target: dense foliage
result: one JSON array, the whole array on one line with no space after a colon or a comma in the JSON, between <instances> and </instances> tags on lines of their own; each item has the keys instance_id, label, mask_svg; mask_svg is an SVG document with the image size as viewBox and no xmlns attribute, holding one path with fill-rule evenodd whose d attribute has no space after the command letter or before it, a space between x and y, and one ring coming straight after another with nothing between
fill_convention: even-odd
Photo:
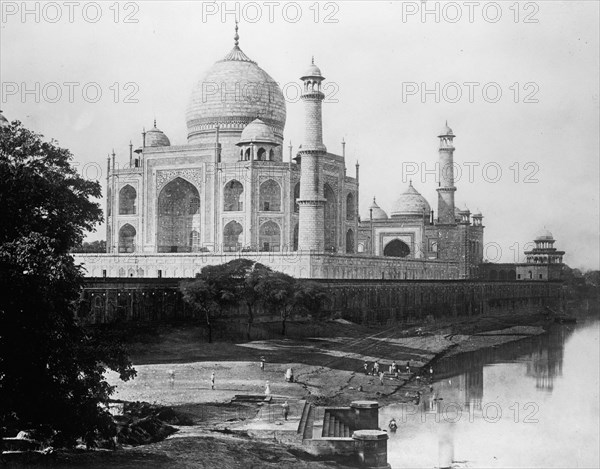
<instances>
[{"instance_id":1,"label":"dense foliage","mask_svg":"<svg viewBox=\"0 0 600 469\"><path fill-rule=\"evenodd\" d=\"M112 420L103 405L110 396L111 388L103 378L107 367L117 371L124 380L136 374L121 348L112 344L106 344L83 329L76 321L75 314L82 284L82 275L69 252L82 243L85 231L91 231L102 218L101 208L90 199L101 196L99 183L81 178L71 165L72 156L68 150L58 147L55 141L47 142L17 122L0 127L0 271L0 430L13 434L16 430L45 428L54 435L56 444L71 444L78 437L97 432L107 436L114 432Z\"/></svg>"},{"instance_id":2,"label":"dense foliage","mask_svg":"<svg viewBox=\"0 0 600 469\"><path fill-rule=\"evenodd\" d=\"M236 259L225 264L213 266L207 266L192 280L183 281L180 286L184 300L204 316L209 332L209 341L212 341L212 325L215 318L222 314L227 307L243 306L247 316L247 339L251 338L251 330L258 304L265 310L278 313L282 322L282 334L285 335L286 320L294 313L316 316L320 312L325 295L323 289L314 282L294 278L280 272L276 272L260 263L245 259Z\"/></svg>"},{"instance_id":3,"label":"dense foliage","mask_svg":"<svg viewBox=\"0 0 600 469\"><path fill-rule=\"evenodd\" d=\"M567 298L572 299L582 299L587 298L592 299L596 299L600 297L600 271L596 270L592 270L584 272L576 268L572 268L566 265L564 265L562 273L562 278L565 287Z\"/></svg>"}]
</instances>

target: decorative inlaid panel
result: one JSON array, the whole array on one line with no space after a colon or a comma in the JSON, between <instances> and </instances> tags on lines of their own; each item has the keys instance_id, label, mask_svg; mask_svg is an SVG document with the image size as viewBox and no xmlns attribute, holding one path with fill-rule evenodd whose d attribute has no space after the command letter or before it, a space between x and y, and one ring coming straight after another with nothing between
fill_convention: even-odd
<instances>
[{"instance_id":1,"label":"decorative inlaid panel","mask_svg":"<svg viewBox=\"0 0 600 469\"><path fill-rule=\"evenodd\" d=\"M157 170L156 175L156 193L158 194L167 183L177 177L181 177L196 185L197 188L202 186L202 169L173 169L171 170Z\"/></svg>"}]
</instances>

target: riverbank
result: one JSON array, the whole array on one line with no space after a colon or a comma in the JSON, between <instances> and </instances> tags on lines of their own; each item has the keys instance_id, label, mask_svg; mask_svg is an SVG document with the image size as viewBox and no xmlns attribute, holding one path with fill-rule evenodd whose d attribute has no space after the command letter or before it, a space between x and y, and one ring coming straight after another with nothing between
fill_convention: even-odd
<instances>
[{"instance_id":1,"label":"riverbank","mask_svg":"<svg viewBox=\"0 0 600 469\"><path fill-rule=\"evenodd\" d=\"M346 467L338 461L320 461L303 452L301 447L275 443L273 438L264 439L264 435L284 430L293 431L297 428L304 402L311 402L318 406L344 406L355 400L377 400L381 405L416 401L418 393L428 393L428 372L441 358L519 340L543 333L548 320L544 314L517 317L503 316L464 318L407 326L366 327L339 320L319 323L320 337L307 338L206 343L198 340L202 333L201 328L188 325L160 327L150 339L139 340L134 334L128 339L138 376L133 381L123 383L113 374L108 375L109 382L116 386L115 400L143 401L171 407L192 425L176 426L178 432L162 442L124 448L115 452L101 451L58 453L55 466L95 468L105 467L128 468L143 465L153 468L170 467L304 467L309 468ZM402 368L398 379L386 372L382 383L378 376L363 373L365 360L371 366L377 360L385 372L394 360ZM288 367L294 370L294 383L286 382L284 376ZM287 400L290 407L288 422L283 418L282 405ZM268 380L272 400L266 403L262 400ZM235 396L257 396L256 400L238 400ZM210 376L215 373L215 390L211 387ZM260 365L261 357L265 358L264 370Z\"/></svg>"},{"instance_id":2,"label":"riverbank","mask_svg":"<svg viewBox=\"0 0 600 469\"><path fill-rule=\"evenodd\" d=\"M168 327L151 343L131 343L132 357L139 376L127 383L118 382L115 375L109 375L109 381L116 386L115 398L128 401L140 400L165 405L226 404L239 394L263 395L268 380L272 395L305 400L320 405L346 405L355 400L374 399L382 403L410 401L426 384L430 365L435 369L435 362L441 358L522 339L543 333L548 320L545 314L521 315L517 317L506 315L465 318L402 327L397 325L383 328L360 326L341 320L321 323L321 334L329 336L295 339L261 340L238 343L219 342L210 344L196 341L199 333L195 327ZM381 384L379 377L364 373L364 363L368 362L369 372L376 360L386 373L393 361L400 365L399 379L387 372ZM283 375L291 367L295 376L295 383L287 383ZM209 377L215 372L215 390L211 389ZM260 366L261 357L265 358L264 371Z\"/></svg>"}]
</instances>

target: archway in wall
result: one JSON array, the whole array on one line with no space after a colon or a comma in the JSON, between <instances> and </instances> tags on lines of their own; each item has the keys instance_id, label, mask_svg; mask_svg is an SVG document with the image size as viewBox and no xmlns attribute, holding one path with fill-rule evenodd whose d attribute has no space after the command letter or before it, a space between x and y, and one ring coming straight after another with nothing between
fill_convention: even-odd
<instances>
[{"instance_id":1,"label":"archway in wall","mask_svg":"<svg viewBox=\"0 0 600 469\"><path fill-rule=\"evenodd\" d=\"M135 241L136 231L134 227L129 224L125 224L119 231L119 253L130 253L135 252Z\"/></svg>"},{"instance_id":2,"label":"archway in wall","mask_svg":"<svg viewBox=\"0 0 600 469\"><path fill-rule=\"evenodd\" d=\"M395 239L390 242L385 246L384 251L384 256L391 257L398 257L402 258L407 257L410 253L410 249L408 245L399 239Z\"/></svg>"},{"instance_id":3,"label":"archway in wall","mask_svg":"<svg viewBox=\"0 0 600 469\"><path fill-rule=\"evenodd\" d=\"M297 222L294 227L293 234L293 251L297 251L298 250L299 230L299 225Z\"/></svg>"},{"instance_id":4,"label":"archway in wall","mask_svg":"<svg viewBox=\"0 0 600 469\"><path fill-rule=\"evenodd\" d=\"M281 189L278 183L271 179L266 181L260 185L259 194L259 211L281 211Z\"/></svg>"},{"instance_id":5,"label":"archway in wall","mask_svg":"<svg viewBox=\"0 0 600 469\"><path fill-rule=\"evenodd\" d=\"M223 250L227 252L232 252L239 251L241 248L240 236L243 232L243 228L242 225L235 221L231 221L224 227L223 236Z\"/></svg>"},{"instance_id":6,"label":"archway in wall","mask_svg":"<svg viewBox=\"0 0 600 469\"><path fill-rule=\"evenodd\" d=\"M279 226L275 222L271 221L267 221L260 226L259 233L259 247L260 251L269 252L279 252L281 247L281 234Z\"/></svg>"},{"instance_id":7,"label":"archway in wall","mask_svg":"<svg viewBox=\"0 0 600 469\"><path fill-rule=\"evenodd\" d=\"M300 197L300 182L296 183L294 187L293 198L294 208L294 212L297 213L299 212L299 206L298 202L297 202Z\"/></svg>"},{"instance_id":8,"label":"archway in wall","mask_svg":"<svg viewBox=\"0 0 600 469\"><path fill-rule=\"evenodd\" d=\"M200 200L198 190L189 182L181 178L176 178L165 186L161 191L158 200L158 219L157 236L158 252L190 252L192 248L191 231L200 231Z\"/></svg>"},{"instance_id":9,"label":"archway in wall","mask_svg":"<svg viewBox=\"0 0 600 469\"><path fill-rule=\"evenodd\" d=\"M336 237L337 235L337 202L335 194L331 187L327 184L325 184L324 189L325 206L324 207L324 244L325 252L337 252L337 247Z\"/></svg>"},{"instance_id":10,"label":"archway in wall","mask_svg":"<svg viewBox=\"0 0 600 469\"><path fill-rule=\"evenodd\" d=\"M346 253L354 253L354 233L352 229L349 229L346 234Z\"/></svg>"},{"instance_id":11,"label":"archway in wall","mask_svg":"<svg viewBox=\"0 0 600 469\"><path fill-rule=\"evenodd\" d=\"M136 207L135 203L136 199L136 190L132 186L128 184L122 188L119 192L119 215L128 215L136 213Z\"/></svg>"},{"instance_id":12,"label":"archway in wall","mask_svg":"<svg viewBox=\"0 0 600 469\"><path fill-rule=\"evenodd\" d=\"M224 200L224 211L243 211L243 201L242 197L244 189L242 184L236 180L231 180L225 185L223 198Z\"/></svg>"},{"instance_id":13,"label":"archway in wall","mask_svg":"<svg viewBox=\"0 0 600 469\"><path fill-rule=\"evenodd\" d=\"M354 195L353 193L349 193L347 196L346 201L346 219L348 220L352 220L355 218L356 214L356 209Z\"/></svg>"}]
</instances>

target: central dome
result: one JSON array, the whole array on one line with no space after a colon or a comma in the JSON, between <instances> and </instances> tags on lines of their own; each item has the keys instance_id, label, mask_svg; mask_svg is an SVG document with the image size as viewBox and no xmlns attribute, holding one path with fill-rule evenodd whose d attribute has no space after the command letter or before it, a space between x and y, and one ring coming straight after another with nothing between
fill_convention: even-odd
<instances>
[{"instance_id":1,"label":"central dome","mask_svg":"<svg viewBox=\"0 0 600 469\"><path fill-rule=\"evenodd\" d=\"M186 115L188 134L188 143L203 143L209 135L211 142L213 138L217 124L223 133L240 133L251 122L259 118L272 129L276 137L282 141L286 118L286 104L281 90L273 78L246 55L238 46L238 38L236 29L235 45L229 54L223 59L215 63L197 83L192 92Z\"/></svg>"},{"instance_id":2,"label":"central dome","mask_svg":"<svg viewBox=\"0 0 600 469\"><path fill-rule=\"evenodd\" d=\"M391 214L392 217L402 216L405 217L418 217L429 216L430 210L430 206L426 199L414 188L411 181L407 190L395 201Z\"/></svg>"}]
</instances>

